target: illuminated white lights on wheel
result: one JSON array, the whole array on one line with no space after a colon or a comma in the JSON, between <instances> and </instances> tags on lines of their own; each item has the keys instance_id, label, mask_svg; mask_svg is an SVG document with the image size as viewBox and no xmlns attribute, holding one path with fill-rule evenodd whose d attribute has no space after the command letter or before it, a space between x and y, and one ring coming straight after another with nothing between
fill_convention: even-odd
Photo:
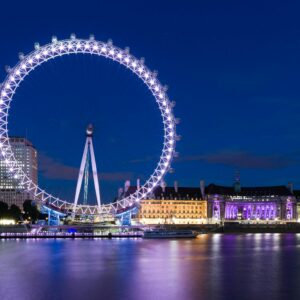
<instances>
[{"instance_id":1,"label":"illuminated white lights on wheel","mask_svg":"<svg viewBox=\"0 0 300 300\"><path fill-rule=\"evenodd\" d=\"M1 141L0 145L2 157L1 158L10 169L14 178L20 180L26 190L33 191L37 200L43 203L47 202L57 207L72 207L72 203L60 199L46 192L32 182L18 165L15 159L9 142L7 125L7 120L9 105L21 81L38 66L58 56L80 53L84 54L88 53L104 57L116 61L125 66L140 78L150 90L158 105L162 115L164 130L164 147L158 164L154 171L147 181L133 194L114 203L102 205L100 212L98 206L80 205L77 206L78 213L85 214L92 214L116 212L119 207L125 207L146 197L150 194L163 177L166 171L169 169L175 148L175 144L174 137L176 136L175 127L175 119L172 113L171 104L166 94L164 93L165 89L159 82L156 77L156 72L152 72L144 65L144 61L136 59L135 57L128 53L128 49L124 50L113 46L111 42L105 43L97 41L93 38L89 40L77 39L73 34L70 39L58 41L56 37L52 37L52 43L42 46L35 47L35 50L26 56L20 56L21 61L13 68L10 71L0 88L0 103L3 107L0 107L0 128L2 128L0 135ZM6 111L4 114L4 107Z\"/></svg>"}]
</instances>

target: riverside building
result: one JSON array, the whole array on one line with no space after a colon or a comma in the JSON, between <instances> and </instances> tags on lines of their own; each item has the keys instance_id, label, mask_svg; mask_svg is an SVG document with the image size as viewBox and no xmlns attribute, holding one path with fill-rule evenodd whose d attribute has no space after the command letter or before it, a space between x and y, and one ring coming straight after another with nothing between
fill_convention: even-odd
<instances>
[{"instance_id":1,"label":"riverside building","mask_svg":"<svg viewBox=\"0 0 300 300\"><path fill-rule=\"evenodd\" d=\"M300 190L294 190L293 194L295 195L297 202L297 219L298 217L297 221L300 222Z\"/></svg>"},{"instance_id":2,"label":"riverside building","mask_svg":"<svg viewBox=\"0 0 300 300\"><path fill-rule=\"evenodd\" d=\"M18 162L18 165L36 185L38 181L37 156L37 152L32 143L25 138L21 137L10 137L10 142L15 158ZM29 192L27 192L19 181L11 176L9 173L8 167L5 165L4 161L0 161L0 201L6 202L9 206L13 204L18 205L22 210L24 201L28 199L33 199L33 195Z\"/></svg>"},{"instance_id":3,"label":"riverside building","mask_svg":"<svg viewBox=\"0 0 300 300\"><path fill-rule=\"evenodd\" d=\"M291 188L292 187L282 186L250 187L241 187L239 182L236 182L233 187L223 186L212 184L208 185L205 190L206 192L205 198L208 202L208 217L210 222L233 221L259 222L280 221L297 221L297 203L296 198Z\"/></svg>"},{"instance_id":4,"label":"riverside building","mask_svg":"<svg viewBox=\"0 0 300 300\"><path fill-rule=\"evenodd\" d=\"M207 222L207 201L202 199L200 188L178 187L176 182L173 187L158 186L148 198L140 201L139 206L139 210L135 218L138 223L150 225L169 224L203 224ZM130 187L127 182L127 187L125 183L125 194L132 194L136 189L136 187Z\"/></svg>"},{"instance_id":5,"label":"riverside building","mask_svg":"<svg viewBox=\"0 0 300 300\"><path fill-rule=\"evenodd\" d=\"M199 188L195 187L178 187L175 182L174 187L158 186L148 198L140 201L137 215L135 217L136 221L143 224L155 225L164 224L198 224L228 222L264 223L277 222L294 222L298 220L300 215L300 191L293 191L292 185L248 187L242 187L238 178L233 186L224 186L213 184L206 186L202 180ZM126 181L125 188L118 193L120 199L136 191L136 187L130 186L130 182Z\"/></svg>"}]
</instances>

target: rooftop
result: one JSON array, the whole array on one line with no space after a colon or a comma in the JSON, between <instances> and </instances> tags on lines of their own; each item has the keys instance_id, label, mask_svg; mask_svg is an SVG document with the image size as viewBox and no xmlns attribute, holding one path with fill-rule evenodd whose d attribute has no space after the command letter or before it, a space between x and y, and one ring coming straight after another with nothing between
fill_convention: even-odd
<instances>
[{"instance_id":1,"label":"rooftop","mask_svg":"<svg viewBox=\"0 0 300 300\"><path fill-rule=\"evenodd\" d=\"M212 195L219 194L217 195L238 196L252 197L275 196L292 196L294 195L300 197L300 190L293 193L291 193L287 186L282 185L278 186L269 186L247 187L241 187L241 191L236 192L233 186L223 186L214 184L210 184L205 187L205 194ZM199 200L203 198L201 192L200 187L168 187L163 188L159 186L154 189L152 196L149 196L149 198L160 199L197 199ZM125 194L121 196L128 196L136 191L137 187L135 186L130 186Z\"/></svg>"},{"instance_id":2,"label":"rooftop","mask_svg":"<svg viewBox=\"0 0 300 300\"><path fill-rule=\"evenodd\" d=\"M175 187L167 187L163 188L159 186L154 189L153 193L152 198L157 199L163 199L161 198L168 199L187 199L185 200L192 199L196 199L200 200L202 197L201 193L200 188L194 187L178 187L176 190ZM125 196L127 196L135 192L137 188L136 186L130 186L128 190L125 194Z\"/></svg>"},{"instance_id":3,"label":"rooftop","mask_svg":"<svg viewBox=\"0 0 300 300\"><path fill-rule=\"evenodd\" d=\"M239 196L272 196L270 195L277 196L289 196L293 195L287 187L283 185L277 186L269 186L247 187L243 187L242 185L240 192L235 192L234 187L217 185L213 184L209 184L206 188L206 194L216 194L234 196L234 195Z\"/></svg>"}]
</instances>

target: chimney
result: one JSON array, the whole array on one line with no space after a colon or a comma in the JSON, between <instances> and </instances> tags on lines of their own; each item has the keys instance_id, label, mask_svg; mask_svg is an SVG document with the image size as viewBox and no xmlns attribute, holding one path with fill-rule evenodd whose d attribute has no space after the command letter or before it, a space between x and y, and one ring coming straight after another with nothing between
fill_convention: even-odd
<instances>
[{"instance_id":1,"label":"chimney","mask_svg":"<svg viewBox=\"0 0 300 300\"><path fill-rule=\"evenodd\" d=\"M178 181L174 181L174 187L175 193L178 193Z\"/></svg>"},{"instance_id":2,"label":"chimney","mask_svg":"<svg viewBox=\"0 0 300 300\"><path fill-rule=\"evenodd\" d=\"M119 188L118 191L118 199L120 199L124 191L123 188Z\"/></svg>"},{"instance_id":3,"label":"chimney","mask_svg":"<svg viewBox=\"0 0 300 300\"><path fill-rule=\"evenodd\" d=\"M163 181L161 182L162 192L165 193L166 183L167 182Z\"/></svg>"},{"instance_id":4,"label":"chimney","mask_svg":"<svg viewBox=\"0 0 300 300\"><path fill-rule=\"evenodd\" d=\"M125 193L127 192L130 186L130 181L128 180L126 180L124 185L124 189Z\"/></svg>"},{"instance_id":5,"label":"chimney","mask_svg":"<svg viewBox=\"0 0 300 300\"><path fill-rule=\"evenodd\" d=\"M240 193L241 191L240 175L240 172L238 171L236 171L235 180L233 187L234 188L234 192L236 193Z\"/></svg>"},{"instance_id":6,"label":"chimney","mask_svg":"<svg viewBox=\"0 0 300 300\"><path fill-rule=\"evenodd\" d=\"M137 189L141 188L140 187L140 179L138 177L137 182Z\"/></svg>"},{"instance_id":7,"label":"chimney","mask_svg":"<svg viewBox=\"0 0 300 300\"><path fill-rule=\"evenodd\" d=\"M293 183L291 182L289 182L287 186L288 190L289 188L290 193L294 194L293 193Z\"/></svg>"},{"instance_id":8,"label":"chimney","mask_svg":"<svg viewBox=\"0 0 300 300\"><path fill-rule=\"evenodd\" d=\"M206 197L205 196L205 182L206 181L202 180L200 182L200 189L202 198Z\"/></svg>"}]
</instances>

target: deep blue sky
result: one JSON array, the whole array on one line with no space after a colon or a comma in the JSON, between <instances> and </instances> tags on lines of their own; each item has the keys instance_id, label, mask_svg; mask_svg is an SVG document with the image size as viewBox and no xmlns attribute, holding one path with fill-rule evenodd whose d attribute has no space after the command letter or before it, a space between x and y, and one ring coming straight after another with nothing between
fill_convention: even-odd
<instances>
[{"instance_id":1,"label":"deep blue sky","mask_svg":"<svg viewBox=\"0 0 300 300\"><path fill-rule=\"evenodd\" d=\"M87 38L91 32L97 39L105 41L111 38L116 45L124 49L127 45L136 57L144 57L146 64L150 69L158 71L160 81L169 86L168 93L171 99L176 101L175 115L182 120L177 132L183 137L177 148L181 156L173 162L175 173L166 177L167 184L172 185L174 180L178 180L181 186L198 186L200 180L231 185L236 170L240 170L242 185L268 185L287 184L290 180L300 189L299 159L300 147L300 19L300 3L283 1L81 1L77 3L64 1L37 2L25 1L1 3L0 34L0 82L5 78L4 66L17 64L18 52L29 53L33 48L34 42L48 43L55 34L60 39L67 38L73 31L78 37ZM111 200L126 178L130 178L133 183L138 176L145 180L156 164L162 144L162 126L159 112L155 102L143 84L127 70L117 64L102 58L87 56L68 56L51 61L34 71L20 87L12 103L9 129L12 135L26 135L34 143L40 154L40 184L61 197L73 198L76 182L76 177L84 145L84 130L89 121L95 124L94 144L99 171L102 194L106 202Z\"/></svg>"}]
</instances>

